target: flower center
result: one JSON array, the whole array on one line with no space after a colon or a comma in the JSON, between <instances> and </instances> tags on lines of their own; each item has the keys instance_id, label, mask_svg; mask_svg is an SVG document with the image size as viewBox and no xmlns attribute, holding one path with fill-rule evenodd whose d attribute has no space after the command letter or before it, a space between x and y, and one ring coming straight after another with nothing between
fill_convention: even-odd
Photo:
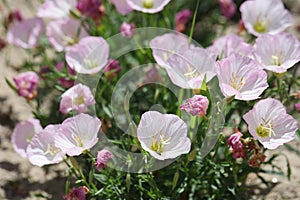
<instances>
[{"instance_id":1,"label":"flower center","mask_svg":"<svg viewBox=\"0 0 300 200\"><path fill-rule=\"evenodd\" d=\"M163 135L160 131L160 137L158 140L155 134L153 137L153 142L150 147L150 149L160 154L164 151L164 145L168 144L170 139L170 138L163 137Z\"/></svg>"},{"instance_id":2,"label":"flower center","mask_svg":"<svg viewBox=\"0 0 300 200\"><path fill-rule=\"evenodd\" d=\"M54 145L54 143L50 143L52 144L48 144L47 148L47 152L46 150L45 155L48 154L52 155L50 156L55 156L57 153L61 151L61 150Z\"/></svg>"},{"instance_id":3,"label":"flower center","mask_svg":"<svg viewBox=\"0 0 300 200\"><path fill-rule=\"evenodd\" d=\"M246 83L246 79L245 77L241 77L241 79L238 75L234 75L234 73L232 73L231 76L230 81L230 85L235 89L239 91L240 91L240 90Z\"/></svg>"},{"instance_id":4,"label":"flower center","mask_svg":"<svg viewBox=\"0 0 300 200\"><path fill-rule=\"evenodd\" d=\"M256 21L253 26L254 30L259 33L263 33L265 32L267 28L267 24L266 21L264 21L256 20Z\"/></svg>"},{"instance_id":5,"label":"flower center","mask_svg":"<svg viewBox=\"0 0 300 200\"><path fill-rule=\"evenodd\" d=\"M284 61L284 55L282 54L278 55L280 56L274 55L271 56L272 60L272 65L280 66Z\"/></svg>"},{"instance_id":6,"label":"flower center","mask_svg":"<svg viewBox=\"0 0 300 200\"><path fill-rule=\"evenodd\" d=\"M69 36L65 36L64 39L65 43L66 41L67 46L71 46L77 43L78 43L78 38L73 38Z\"/></svg>"},{"instance_id":7,"label":"flower center","mask_svg":"<svg viewBox=\"0 0 300 200\"><path fill-rule=\"evenodd\" d=\"M80 96L78 97L74 99L73 98L73 103L78 106L85 103L84 98L83 96Z\"/></svg>"},{"instance_id":8,"label":"flower center","mask_svg":"<svg viewBox=\"0 0 300 200\"><path fill-rule=\"evenodd\" d=\"M97 62L94 58L94 60L87 59L89 58L84 58L83 63L84 61L85 66L89 69L92 69L98 66Z\"/></svg>"},{"instance_id":9,"label":"flower center","mask_svg":"<svg viewBox=\"0 0 300 200\"><path fill-rule=\"evenodd\" d=\"M149 9L153 8L154 7L154 3L153 0L143 0L142 4L143 2L143 7Z\"/></svg>"},{"instance_id":10,"label":"flower center","mask_svg":"<svg viewBox=\"0 0 300 200\"><path fill-rule=\"evenodd\" d=\"M263 138L267 137L271 137L272 135L276 135L273 129L273 127L271 121L266 121L263 119L264 122L259 125L256 129L256 132L259 137Z\"/></svg>"},{"instance_id":11,"label":"flower center","mask_svg":"<svg viewBox=\"0 0 300 200\"><path fill-rule=\"evenodd\" d=\"M77 145L77 146L82 147L83 147L83 143L81 139L77 134L76 136L73 132L72 134L72 137L75 141Z\"/></svg>"},{"instance_id":12,"label":"flower center","mask_svg":"<svg viewBox=\"0 0 300 200\"><path fill-rule=\"evenodd\" d=\"M187 69L185 74L184 72L184 75L190 78L195 78L200 76L200 73L197 69L193 68L189 65L188 70Z\"/></svg>"}]
</instances>

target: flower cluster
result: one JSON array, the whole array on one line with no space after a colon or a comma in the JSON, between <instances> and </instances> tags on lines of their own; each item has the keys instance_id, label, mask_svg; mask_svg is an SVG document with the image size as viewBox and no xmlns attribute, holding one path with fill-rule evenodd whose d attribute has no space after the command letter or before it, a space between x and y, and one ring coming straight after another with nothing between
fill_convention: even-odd
<instances>
[{"instance_id":1,"label":"flower cluster","mask_svg":"<svg viewBox=\"0 0 300 200\"><path fill-rule=\"evenodd\" d=\"M295 139L298 123L293 115L300 113L299 73L295 66L300 60L300 41L292 34L284 30L293 24L292 16L280 0L248 0L243 2L239 9L233 0L219 0L205 6L213 12L203 15L200 1L190 3L197 8L178 6L170 0L45 0L33 18L24 18L18 10L12 11L6 19L6 42L27 50L32 58L22 66L28 70L7 81L8 85L32 106L35 118L18 123L12 133L11 140L15 151L34 165L41 166L65 162L69 169L68 173L77 179L71 189L67 185L65 199L79 199L96 198L107 199L130 198L130 193L138 194L141 199L175 199L189 193L190 198L200 197L203 191L210 191L212 185L224 193L216 199L228 199L228 190L239 192L239 180L250 172L240 170L243 176L231 178L232 171L247 167L260 168L263 163L272 164L265 151L275 149ZM225 35L222 30L212 31L208 34L199 29L199 24L214 28L223 25L225 20L234 22L241 15L241 25L236 32ZM218 138L224 123L235 130L226 140ZM139 73L135 71L140 63L143 67L146 62L152 63ZM157 28L143 28L148 22L149 26L169 28L173 31ZM213 181L198 181L207 178L208 173ZM233 186L224 189L223 185L232 182ZM161 169L163 165L170 165L167 170ZM214 35L222 35L211 42ZM217 147L213 153L208 153L214 148L215 142ZM220 24L215 25L217 16L220 20ZM219 171L224 171L225 176L220 176ZM183 35L190 30L190 37ZM44 107L49 108L48 112L44 112ZM174 176L171 183L170 175Z\"/></svg>"}]
</instances>

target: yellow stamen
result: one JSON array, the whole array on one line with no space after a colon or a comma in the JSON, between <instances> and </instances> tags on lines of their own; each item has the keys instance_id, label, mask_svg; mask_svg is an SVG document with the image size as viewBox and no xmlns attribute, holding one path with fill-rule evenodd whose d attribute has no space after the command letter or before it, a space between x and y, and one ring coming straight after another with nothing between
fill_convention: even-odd
<instances>
[{"instance_id":1,"label":"yellow stamen","mask_svg":"<svg viewBox=\"0 0 300 200\"><path fill-rule=\"evenodd\" d=\"M238 75L234 75L234 73L232 73L231 76L230 81L230 85L235 89L239 91L240 91L242 87L246 84L246 79L245 77L241 77L241 79Z\"/></svg>"}]
</instances>

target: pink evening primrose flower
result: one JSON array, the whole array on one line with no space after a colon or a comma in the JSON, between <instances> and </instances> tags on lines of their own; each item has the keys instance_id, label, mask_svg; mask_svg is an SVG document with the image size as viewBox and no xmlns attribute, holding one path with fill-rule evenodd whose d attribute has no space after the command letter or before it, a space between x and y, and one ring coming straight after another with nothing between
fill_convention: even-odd
<instances>
[{"instance_id":1,"label":"pink evening primrose flower","mask_svg":"<svg viewBox=\"0 0 300 200\"><path fill-rule=\"evenodd\" d=\"M76 8L77 0L47 0L43 3L45 4L40 5L37 12L37 16L42 18L57 19L64 18L68 16L69 16L70 10L74 10L72 9Z\"/></svg>"},{"instance_id":2,"label":"pink evening primrose flower","mask_svg":"<svg viewBox=\"0 0 300 200\"><path fill-rule=\"evenodd\" d=\"M39 120L35 119L29 119L29 120L18 123L14 129L12 134L11 139L13 146L16 152L23 157L26 158L27 156L26 150L28 145L30 142L33 136L37 134L43 130L42 126L40 124Z\"/></svg>"},{"instance_id":3,"label":"pink evening primrose flower","mask_svg":"<svg viewBox=\"0 0 300 200\"><path fill-rule=\"evenodd\" d=\"M29 19L25 19L21 21L17 21L13 23L13 24L8 31L7 35L7 39L8 43L12 44L25 49L30 49L35 47L38 46L40 37L44 32L44 23L42 19L38 18L33 18Z\"/></svg>"},{"instance_id":4,"label":"pink evening primrose flower","mask_svg":"<svg viewBox=\"0 0 300 200\"><path fill-rule=\"evenodd\" d=\"M189 113L193 116L197 116L201 117L206 115L206 110L207 112L209 102L206 96L198 95L193 96L195 97L189 98L187 99L185 103L180 106L180 109L183 110L184 110Z\"/></svg>"},{"instance_id":5,"label":"pink evening primrose flower","mask_svg":"<svg viewBox=\"0 0 300 200\"><path fill-rule=\"evenodd\" d=\"M246 113L243 117L246 122L248 126L249 131L254 138L258 140L266 148L271 149L275 149L279 146L294 139L295 137L295 133L298 128L297 122L291 115L287 114L284 105L280 101L270 98L266 98L268 99L261 100L254 105L253 109Z\"/></svg>"},{"instance_id":6,"label":"pink evening primrose flower","mask_svg":"<svg viewBox=\"0 0 300 200\"><path fill-rule=\"evenodd\" d=\"M181 34L169 33L156 37L150 41L150 48L152 49L152 53L155 60L160 66L165 67L165 68L169 66L167 62L170 56L176 53L180 55L184 52L189 49L189 47L188 38Z\"/></svg>"},{"instance_id":7,"label":"pink evening primrose flower","mask_svg":"<svg viewBox=\"0 0 300 200\"><path fill-rule=\"evenodd\" d=\"M255 58L260 65L265 69L277 73L283 73L300 61L300 43L297 38L295 38L292 34L283 32L275 35L265 34L258 37L254 46L255 50Z\"/></svg>"},{"instance_id":8,"label":"pink evening primrose flower","mask_svg":"<svg viewBox=\"0 0 300 200\"><path fill-rule=\"evenodd\" d=\"M91 148L97 143L98 139L98 132L101 126L101 122L98 118L85 114L81 113L81 114L75 116L67 119L62 123L61 128L58 132L57 136L55 138L55 146L61 149L65 153L70 156L76 156Z\"/></svg>"},{"instance_id":9,"label":"pink evening primrose flower","mask_svg":"<svg viewBox=\"0 0 300 200\"><path fill-rule=\"evenodd\" d=\"M245 56L249 57L253 57L254 50L252 46L244 42L243 38L235 34L231 34L219 38L215 40L211 46L207 48L207 50L216 60L217 58L220 60L227 57L232 53L236 53Z\"/></svg>"},{"instance_id":10,"label":"pink evening primrose flower","mask_svg":"<svg viewBox=\"0 0 300 200\"><path fill-rule=\"evenodd\" d=\"M166 68L168 74L172 82L179 87L184 88L199 89L201 86L205 76L206 76L206 82L209 82L215 75L214 66L215 62L211 56L207 53L205 49L196 47L187 50L183 53L179 55L180 54L175 54L170 57L167 62L168 62L169 67Z\"/></svg>"},{"instance_id":11,"label":"pink evening primrose flower","mask_svg":"<svg viewBox=\"0 0 300 200\"><path fill-rule=\"evenodd\" d=\"M76 111L79 113L83 113L87 111L88 107L88 106L93 105L96 103L91 91L90 88L80 83L70 88L65 92L62 94L62 98L60 104L60 111L64 114L66 114L71 111Z\"/></svg>"},{"instance_id":12,"label":"pink evening primrose flower","mask_svg":"<svg viewBox=\"0 0 300 200\"><path fill-rule=\"evenodd\" d=\"M61 52L63 51L70 46L71 46L77 43L82 38L89 35L88 34L82 27L81 28L80 21L70 18L66 18L64 19L60 19L49 23L46 29L46 33L49 41L56 51Z\"/></svg>"},{"instance_id":13,"label":"pink evening primrose flower","mask_svg":"<svg viewBox=\"0 0 300 200\"><path fill-rule=\"evenodd\" d=\"M233 0L218 0L218 2L220 6L222 15L228 19L230 19L236 12L236 6Z\"/></svg>"},{"instance_id":14,"label":"pink evening primrose flower","mask_svg":"<svg viewBox=\"0 0 300 200\"><path fill-rule=\"evenodd\" d=\"M171 0L127 0L128 5L135 10L145 13L156 13L162 11L164 8Z\"/></svg>"},{"instance_id":15,"label":"pink evening primrose flower","mask_svg":"<svg viewBox=\"0 0 300 200\"><path fill-rule=\"evenodd\" d=\"M108 61L109 51L109 46L107 42L101 37L97 37L89 36L81 39L78 44L72 46L68 48L66 55L66 60L69 66L77 72L83 74L93 74L98 72L105 67Z\"/></svg>"},{"instance_id":16,"label":"pink evening primrose flower","mask_svg":"<svg viewBox=\"0 0 300 200\"><path fill-rule=\"evenodd\" d=\"M114 157L112 153L109 151L105 149L104 149L100 151L98 151L97 158L95 165L98 171L100 171L104 168L106 167L108 161Z\"/></svg>"},{"instance_id":17,"label":"pink evening primrose flower","mask_svg":"<svg viewBox=\"0 0 300 200\"><path fill-rule=\"evenodd\" d=\"M248 32L256 36L258 36L264 33L276 34L281 32L285 30L285 29L293 24L293 19L291 14L285 9L283 4L281 0L263 0L265 1L257 0L248 0L243 3L240 7L243 22Z\"/></svg>"},{"instance_id":18,"label":"pink evening primrose flower","mask_svg":"<svg viewBox=\"0 0 300 200\"><path fill-rule=\"evenodd\" d=\"M242 100L251 100L258 99L264 90L268 87L267 78L267 74L264 70L259 67L258 63L251 59L237 54L231 54L229 57L217 62L216 67L216 71L219 81L219 85L224 96L228 98L234 96L235 99Z\"/></svg>"},{"instance_id":19,"label":"pink evening primrose flower","mask_svg":"<svg viewBox=\"0 0 300 200\"><path fill-rule=\"evenodd\" d=\"M133 11L133 9L128 5L127 0L111 0L111 1L114 5L116 9L121 15L125 15Z\"/></svg>"},{"instance_id":20,"label":"pink evening primrose flower","mask_svg":"<svg viewBox=\"0 0 300 200\"><path fill-rule=\"evenodd\" d=\"M38 75L34 72L30 71L29 72L25 72L20 74L16 77L13 79L16 85L18 92L19 95L24 97L30 100L36 97L37 93L37 90L39 79Z\"/></svg>"},{"instance_id":21,"label":"pink evening primrose flower","mask_svg":"<svg viewBox=\"0 0 300 200\"><path fill-rule=\"evenodd\" d=\"M49 125L42 131L38 134L34 135L34 136L29 144L27 148L27 156L30 162L35 165L40 166L40 167L45 165L58 163L62 161L64 156L64 155L60 148L56 147L54 142L55 140L54 139L58 133L58 129L60 128L60 125Z\"/></svg>"},{"instance_id":22,"label":"pink evening primrose flower","mask_svg":"<svg viewBox=\"0 0 300 200\"><path fill-rule=\"evenodd\" d=\"M123 37L127 37L130 38L134 36L136 27L135 24L131 23L130 24L125 22L123 22L120 27L120 33Z\"/></svg>"},{"instance_id":23,"label":"pink evening primrose flower","mask_svg":"<svg viewBox=\"0 0 300 200\"><path fill-rule=\"evenodd\" d=\"M191 142L187 135L187 127L184 121L177 116L172 114L162 114L156 111L148 111L142 115L140 123L137 129L137 137L141 144L142 148L148 152L154 157L159 160L162 160L175 158L183 154L187 154L190 150L191 146Z\"/></svg>"}]
</instances>

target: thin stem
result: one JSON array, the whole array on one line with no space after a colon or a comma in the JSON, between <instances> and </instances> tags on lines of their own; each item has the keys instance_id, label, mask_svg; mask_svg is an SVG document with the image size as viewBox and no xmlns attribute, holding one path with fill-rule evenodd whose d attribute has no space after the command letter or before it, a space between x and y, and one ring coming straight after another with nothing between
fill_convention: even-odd
<instances>
[{"instance_id":1,"label":"thin stem","mask_svg":"<svg viewBox=\"0 0 300 200\"><path fill-rule=\"evenodd\" d=\"M193 17L192 25L189 38L189 45L191 42L194 30L196 19L198 8L199 8L200 0L197 0L197 2Z\"/></svg>"}]
</instances>

